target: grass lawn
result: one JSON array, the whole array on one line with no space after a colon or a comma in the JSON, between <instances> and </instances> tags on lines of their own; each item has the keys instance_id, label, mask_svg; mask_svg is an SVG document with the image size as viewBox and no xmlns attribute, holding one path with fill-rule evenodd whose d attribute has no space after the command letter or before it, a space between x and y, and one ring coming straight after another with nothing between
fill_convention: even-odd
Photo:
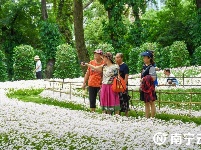
<instances>
[{"instance_id":1,"label":"grass lawn","mask_svg":"<svg viewBox=\"0 0 201 150\"><path fill-rule=\"evenodd\" d=\"M176 103L174 104L166 103L169 102L190 102L191 96L191 94L169 94L163 93L160 96L161 105L159 106L164 107L168 105L168 107L173 108L189 110L190 107L189 104L185 103L177 104ZM200 104L192 104L191 106L192 110L197 110L197 111L201 110L201 94L192 94L192 102L200 102ZM180 92L180 93L184 92L188 92L201 93L201 89L196 89L197 88L193 89L177 89L163 90L160 91L164 92L173 92L177 93ZM139 96L140 98L139 92L130 92L130 96L131 94L132 96L133 101L132 101L134 105L142 105L144 104L139 102ZM157 92L157 96L159 100L159 95ZM158 107L158 99L156 102L156 103Z\"/></svg>"},{"instance_id":2,"label":"grass lawn","mask_svg":"<svg viewBox=\"0 0 201 150\"><path fill-rule=\"evenodd\" d=\"M42 98L39 94L44 90L42 89L23 89L19 90L12 90L6 95L10 98L16 98L19 100L26 102L32 102L40 104L52 105L70 109L75 110L89 111L89 109L84 106L80 104L75 104L71 102L62 102L49 98ZM179 115L165 114L157 114L155 118L167 121L168 121L171 119L177 120L181 120L183 122L193 122L197 124L197 125L201 125L201 118L195 117L183 116ZM129 114L130 117L142 117L144 116L144 112L140 111L136 112L137 111L130 111ZM97 113L101 113L101 109L97 109ZM140 104L143 105L143 103ZM181 100L180 98L179 100ZM139 105L139 102L138 103Z\"/></svg>"}]
</instances>

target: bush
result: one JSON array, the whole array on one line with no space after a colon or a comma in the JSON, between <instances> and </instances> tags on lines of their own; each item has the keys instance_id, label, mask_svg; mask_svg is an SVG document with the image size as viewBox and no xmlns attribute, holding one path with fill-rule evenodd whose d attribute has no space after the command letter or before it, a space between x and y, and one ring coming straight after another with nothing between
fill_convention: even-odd
<instances>
[{"instance_id":1,"label":"bush","mask_svg":"<svg viewBox=\"0 0 201 150\"><path fill-rule=\"evenodd\" d=\"M201 46L199 46L199 47L195 49L195 51L193 55L194 60L196 65L201 65Z\"/></svg>"},{"instance_id":2,"label":"bush","mask_svg":"<svg viewBox=\"0 0 201 150\"><path fill-rule=\"evenodd\" d=\"M114 56L115 54L115 50L111 44L105 43L103 44L99 44L96 48L96 49L100 49L104 51L102 52L111 52Z\"/></svg>"},{"instance_id":3,"label":"bush","mask_svg":"<svg viewBox=\"0 0 201 150\"><path fill-rule=\"evenodd\" d=\"M56 58L55 66L54 77L59 78L65 79L66 78L72 78L79 77L82 73L79 62L78 63L77 55L74 48L71 46L67 44L62 44L64 45L60 45L57 47Z\"/></svg>"},{"instance_id":4,"label":"bush","mask_svg":"<svg viewBox=\"0 0 201 150\"><path fill-rule=\"evenodd\" d=\"M6 59L4 54L0 49L0 70L1 74L0 75L0 81L4 82L5 81L8 79L8 75L7 70L6 60L4 59Z\"/></svg>"},{"instance_id":5,"label":"bush","mask_svg":"<svg viewBox=\"0 0 201 150\"><path fill-rule=\"evenodd\" d=\"M129 67L130 74L133 74L138 73L137 68L137 62L139 58L140 52L140 48L138 47L136 47L132 49L129 53L128 67Z\"/></svg>"},{"instance_id":6,"label":"bush","mask_svg":"<svg viewBox=\"0 0 201 150\"><path fill-rule=\"evenodd\" d=\"M160 68L164 69L165 68L169 68L170 66L170 48L168 45L167 47L161 48L160 53L159 59L160 61L161 62L157 63Z\"/></svg>"},{"instance_id":7,"label":"bush","mask_svg":"<svg viewBox=\"0 0 201 150\"><path fill-rule=\"evenodd\" d=\"M35 67L34 66L34 50L31 46L27 45L21 45L14 48L13 60L14 60L13 68L14 70L14 80L29 80L34 78L35 74L34 75L33 71Z\"/></svg>"},{"instance_id":8,"label":"bush","mask_svg":"<svg viewBox=\"0 0 201 150\"><path fill-rule=\"evenodd\" d=\"M175 68L185 66L189 66L190 64L189 53L187 49L187 47L185 43L186 42L181 41L177 41L173 43L170 47L170 67Z\"/></svg>"}]
</instances>

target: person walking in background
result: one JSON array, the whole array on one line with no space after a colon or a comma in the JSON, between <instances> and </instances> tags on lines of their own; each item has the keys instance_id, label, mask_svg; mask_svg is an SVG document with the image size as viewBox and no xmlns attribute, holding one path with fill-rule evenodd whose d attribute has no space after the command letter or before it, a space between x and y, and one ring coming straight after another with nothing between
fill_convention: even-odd
<instances>
[{"instance_id":1,"label":"person walking in background","mask_svg":"<svg viewBox=\"0 0 201 150\"><path fill-rule=\"evenodd\" d=\"M103 73L103 77L102 84L100 92L100 104L102 108L102 112L105 113L112 114L110 113L114 112L119 115L120 105L119 94L113 91L111 87L112 87L113 80L115 76L118 76L119 66L115 64L114 63L112 54L109 52L108 52L103 55L103 60L105 64L101 66L95 66L88 63L82 63L83 66L87 66L93 69Z\"/></svg>"},{"instance_id":2,"label":"person walking in background","mask_svg":"<svg viewBox=\"0 0 201 150\"><path fill-rule=\"evenodd\" d=\"M165 85L171 85L178 86L179 85L178 81L175 77L171 72L169 68L165 68L164 71L165 76L167 77L165 81Z\"/></svg>"},{"instance_id":3,"label":"person walking in background","mask_svg":"<svg viewBox=\"0 0 201 150\"><path fill-rule=\"evenodd\" d=\"M151 110L151 116L152 118L155 117L156 111L155 102L156 98L157 100L156 95L154 81L155 81L157 76L156 74L156 70L154 66L155 63L154 62L153 54L151 52L147 51L142 53L141 52L141 56L143 56L143 60L145 65L144 64L143 69L141 74L141 78L140 95L140 100L144 101L145 105L145 117L148 118L150 117L150 108Z\"/></svg>"},{"instance_id":4,"label":"person walking in background","mask_svg":"<svg viewBox=\"0 0 201 150\"><path fill-rule=\"evenodd\" d=\"M34 59L36 62L35 70L34 71L36 74L36 78L38 79L42 79L42 64L40 60L40 58L37 54L34 58Z\"/></svg>"},{"instance_id":5,"label":"person walking in background","mask_svg":"<svg viewBox=\"0 0 201 150\"><path fill-rule=\"evenodd\" d=\"M82 86L83 90L85 90L87 83L88 80L89 99L91 112L95 112L96 106L96 101L97 95L100 89L102 78L102 74L101 72L89 67L88 67L87 71L85 75L83 84ZM93 60L88 63L94 66L102 66L104 63L102 59L102 57L103 53L101 49L98 49L94 51L94 60Z\"/></svg>"},{"instance_id":6,"label":"person walking in background","mask_svg":"<svg viewBox=\"0 0 201 150\"><path fill-rule=\"evenodd\" d=\"M123 62L123 54L121 53L117 53L115 57L116 64L120 65L119 66L119 73L121 77L125 80L125 82L127 85L128 87L128 82L129 70L128 66ZM123 112L125 112L125 114L128 118L129 105L128 92L128 88L127 88L125 93L119 93L120 101L120 106L121 108L120 113Z\"/></svg>"}]
</instances>

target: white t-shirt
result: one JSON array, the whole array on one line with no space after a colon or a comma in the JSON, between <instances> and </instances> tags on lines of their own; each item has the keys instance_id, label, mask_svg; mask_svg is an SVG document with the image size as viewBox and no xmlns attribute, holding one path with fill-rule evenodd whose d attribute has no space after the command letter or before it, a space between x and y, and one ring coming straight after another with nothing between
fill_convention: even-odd
<instances>
[{"instance_id":1,"label":"white t-shirt","mask_svg":"<svg viewBox=\"0 0 201 150\"><path fill-rule=\"evenodd\" d=\"M115 64L112 65L108 67L109 66L103 66L103 77L102 84L112 84L114 77L118 75L119 66Z\"/></svg>"},{"instance_id":2,"label":"white t-shirt","mask_svg":"<svg viewBox=\"0 0 201 150\"><path fill-rule=\"evenodd\" d=\"M36 69L36 72L42 71L42 64L41 64L41 61L39 60L36 62L36 68L38 68L38 69ZM39 67L39 68L38 68Z\"/></svg>"}]
</instances>

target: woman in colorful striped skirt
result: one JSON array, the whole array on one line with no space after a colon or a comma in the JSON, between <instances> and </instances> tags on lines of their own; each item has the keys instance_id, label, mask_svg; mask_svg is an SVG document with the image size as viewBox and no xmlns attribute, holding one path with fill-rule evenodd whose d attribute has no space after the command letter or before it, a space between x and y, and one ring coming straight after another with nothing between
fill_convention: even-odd
<instances>
[{"instance_id":1,"label":"woman in colorful striped skirt","mask_svg":"<svg viewBox=\"0 0 201 150\"><path fill-rule=\"evenodd\" d=\"M103 55L103 60L105 64L106 65L98 66L94 66L90 64L86 63L81 65L85 65L95 70L102 72L103 76L102 84L100 94L100 104L102 108L103 113L107 113L111 114L111 112L115 112L115 114L119 114L120 106L119 94L115 92L112 91L112 88L111 88L114 77L118 75L119 67L118 65L114 64L112 53L108 52Z\"/></svg>"}]
</instances>

